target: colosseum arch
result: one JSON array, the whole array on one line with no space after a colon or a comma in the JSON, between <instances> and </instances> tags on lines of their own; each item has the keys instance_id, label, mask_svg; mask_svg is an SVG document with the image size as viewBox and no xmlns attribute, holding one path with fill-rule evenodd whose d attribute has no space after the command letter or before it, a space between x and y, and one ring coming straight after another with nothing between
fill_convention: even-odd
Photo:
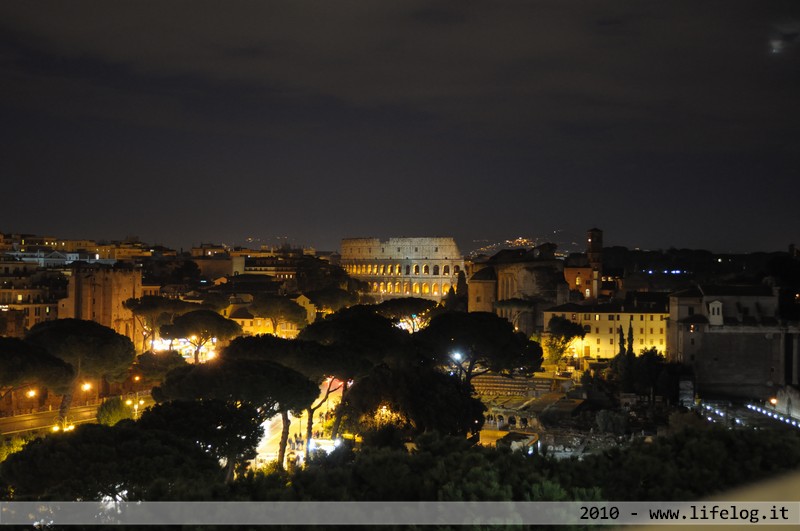
<instances>
[{"instance_id":1,"label":"colosseum arch","mask_svg":"<svg viewBox=\"0 0 800 531\"><path fill-rule=\"evenodd\" d=\"M401 293L401 284L398 280L396 283L395 281L394 289L395 293Z\"/></svg>"},{"instance_id":2,"label":"colosseum arch","mask_svg":"<svg viewBox=\"0 0 800 531\"><path fill-rule=\"evenodd\" d=\"M448 265L444 265L443 268L443 275L448 276L450 275L450 266Z\"/></svg>"},{"instance_id":3,"label":"colosseum arch","mask_svg":"<svg viewBox=\"0 0 800 531\"><path fill-rule=\"evenodd\" d=\"M438 276L440 271L440 269L439 265L434 265L433 268L433 274L434 276Z\"/></svg>"},{"instance_id":4,"label":"colosseum arch","mask_svg":"<svg viewBox=\"0 0 800 531\"><path fill-rule=\"evenodd\" d=\"M432 286L432 294L435 295L439 295L439 285L435 283Z\"/></svg>"},{"instance_id":5,"label":"colosseum arch","mask_svg":"<svg viewBox=\"0 0 800 531\"><path fill-rule=\"evenodd\" d=\"M430 274L430 268L428 264L425 264L423 267L423 274L428 275Z\"/></svg>"},{"instance_id":6,"label":"colosseum arch","mask_svg":"<svg viewBox=\"0 0 800 531\"><path fill-rule=\"evenodd\" d=\"M429 294L430 292L430 287L428 283L426 282L422 284L422 294Z\"/></svg>"},{"instance_id":7,"label":"colosseum arch","mask_svg":"<svg viewBox=\"0 0 800 531\"><path fill-rule=\"evenodd\" d=\"M420 292L420 287L419 283L414 282L412 288L413 293L415 294L419 294Z\"/></svg>"},{"instance_id":8,"label":"colosseum arch","mask_svg":"<svg viewBox=\"0 0 800 531\"><path fill-rule=\"evenodd\" d=\"M415 275L419 275L420 273L420 268L418 264L414 264L413 269L413 274Z\"/></svg>"}]
</instances>

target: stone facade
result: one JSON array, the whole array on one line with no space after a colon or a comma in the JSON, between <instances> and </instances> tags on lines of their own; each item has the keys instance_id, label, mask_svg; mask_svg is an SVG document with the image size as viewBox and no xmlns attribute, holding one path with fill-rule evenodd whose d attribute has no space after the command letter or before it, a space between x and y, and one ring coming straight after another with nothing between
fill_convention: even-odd
<instances>
[{"instance_id":1,"label":"stone facade","mask_svg":"<svg viewBox=\"0 0 800 531\"><path fill-rule=\"evenodd\" d=\"M512 249L501 251L489 258L480 258L473 261L470 268L472 273L468 282L468 311L491 311L511 322L517 330L529 335L540 332L544 329L543 314L544 309L567 302L569 290L563 274L563 262L554 256L555 246L551 244L544 244L533 249Z\"/></svg>"},{"instance_id":2,"label":"stone facade","mask_svg":"<svg viewBox=\"0 0 800 531\"><path fill-rule=\"evenodd\" d=\"M141 337L141 330L138 330L137 322L131 311L124 307L122 303L131 298L140 298L142 294L142 269L128 268L115 268L99 266L77 266L70 271L67 297L59 301L58 317L92 320L130 338L136 345Z\"/></svg>"},{"instance_id":3,"label":"stone facade","mask_svg":"<svg viewBox=\"0 0 800 531\"><path fill-rule=\"evenodd\" d=\"M756 399L765 399L772 396L783 385L798 384L800 353L800 328L797 323L784 320L778 315L778 294L768 286L724 286L700 285L670 295L670 314L668 322L668 358L693 368L696 390L703 396L735 396Z\"/></svg>"},{"instance_id":4,"label":"stone facade","mask_svg":"<svg viewBox=\"0 0 800 531\"><path fill-rule=\"evenodd\" d=\"M453 238L445 237L433 237L429 238L391 238L384 240L377 238L354 238L342 240L341 265L350 276L369 284L370 292L383 298L398 297L418 297L440 301L456 283L458 273L464 269L463 258Z\"/></svg>"}]
</instances>

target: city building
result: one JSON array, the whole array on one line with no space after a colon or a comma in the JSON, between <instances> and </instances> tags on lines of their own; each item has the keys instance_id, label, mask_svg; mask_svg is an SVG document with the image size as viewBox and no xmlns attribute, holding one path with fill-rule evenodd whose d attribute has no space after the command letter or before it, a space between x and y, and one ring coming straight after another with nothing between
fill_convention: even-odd
<instances>
[{"instance_id":1,"label":"city building","mask_svg":"<svg viewBox=\"0 0 800 531\"><path fill-rule=\"evenodd\" d=\"M519 330L529 335L541 332L545 324L543 320L543 310L554 305L566 303L568 299L568 288L563 271L563 261L555 257L555 244L544 244L532 249L511 249L503 250L490 257L476 257L469 265L470 275L468 281L468 311L492 312L507 319Z\"/></svg>"},{"instance_id":2,"label":"city building","mask_svg":"<svg viewBox=\"0 0 800 531\"><path fill-rule=\"evenodd\" d=\"M370 292L382 298L399 297L417 297L440 301L456 283L458 274L464 267L463 258L453 238L447 237L391 238L384 240L377 238L351 238L342 240L341 259L340 265L351 277L368 283Z\"/></svg>"},{"instance_id":3,"label":"city building","mask_svg":"<svg viewBox=\"0 0 800 531\"><path fill-rule=\"evenodd\" d=\"M667 320L669 316L669 300L667 294L653 293L628 293L625 300L600 303L589 301L582 303L569 303L550 308L544 312L545 327L554 316L560 316L582 326L585 332L585 337L574 339L565 356L572 358L586 358L609 359L620 353L619 336L619 328L622 327L626 351L629 335L633 337L633 351L637 354L646 349L655 349L661 354L667 354Z\"/></svg>"},{"instance_id":4,"label":"city building","mask_svg":"<svg viewBox=\"0 0 800 531\"><path fill-rule=\"evenodd\" d=\"M142 269L131 267L113 267L98 265L75 264L72 268L64 271L68 276L67 296L58 303L58 317L92 320L130 338L137 345L142 331L138 329L137 321L130 310L124 307L123 303L130 298L140 298L142 294Z\"/></svg>"},{"instance_id":5,"label":"city building","mask_svg":"<svg viewBox=\"0 0 800 531\"><path fill-rule=\"evenodd\" d=\"M779 302L777 289L764 285L714 285L703 284L670 294L670 313L668 323L669 344L668 359L690 366L693 370L695 389L701 396L715 395L765 399L773 396L777 389L787 384L798 385L800 374L800 329L797 322L787 321L779 315Z\"/></svg>"}]
</instances>

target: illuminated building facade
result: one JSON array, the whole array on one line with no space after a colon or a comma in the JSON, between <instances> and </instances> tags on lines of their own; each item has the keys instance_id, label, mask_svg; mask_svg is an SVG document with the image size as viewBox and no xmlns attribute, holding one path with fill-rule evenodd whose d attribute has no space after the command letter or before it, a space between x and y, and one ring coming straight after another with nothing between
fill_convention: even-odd
<instances>
[{"instance_id":1,"label":"illuminated building facade","mask_svg":"<svg viewBox=\"0 0 800 531\"><path fill-rule=\"evenodd\" d=\"M668 297L664 294L656 293L629 293L624 302L619 301L597 304L582 304L570 303L550 308L544 312L545 327L552 317L559 316L581 325L585 331L584 339L577 338L573 341L566 353L567 357L610 359L620 353L619 328L622 327L626 351L629 334L633 337L633 352L638 355L642 350L655 348L660 354L665 354L667 349L667 322L669 315Z\"/></svg>"},{"instance_id":2,"label":"illuminated building facade","mask_svg":"<svg viewBox=\"0 0 800 531\"><path fill-rule=\"evenodd\" d=\"M377 238L351 238L342 240L341 257L341 265L351 277L368 283L371 293L385 298L392 297L417 297L440 301L456 283L458 274L464 267L463 257L453 238L447 237L391 238L384 240Z\"/></svg>"}]
</instances>

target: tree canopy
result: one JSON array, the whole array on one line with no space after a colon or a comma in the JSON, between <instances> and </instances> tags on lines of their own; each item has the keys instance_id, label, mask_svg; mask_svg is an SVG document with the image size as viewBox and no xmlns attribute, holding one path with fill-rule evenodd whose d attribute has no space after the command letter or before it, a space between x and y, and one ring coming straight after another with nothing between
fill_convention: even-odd
<instances>
[{"instance_id":1,"label":"tree canopy","mask_svg":"<svg viewBox=\"0 0 800 531\"><path fill-rule=\"evenodd\" d=\"M485 408L479 399L472 397L470 392L465 390L457 379L428 367L392 367L381 365L372 369L352 390L347 399L346 411L356 432L362 433L366 430L379 428L386 424L392 424L413 434L429 431L437 431L443 434L464 435L477 433L483 424Z\"/></svg>"},{"instance_id":2,"label":"tree canopy","mask_svg":"<svg viewBox=\"0 0 800 531\"><path fill-rule=\"evenodd\" d=\"M216 312L209 310L196 310L184 314L174 319L173 323L161 326L160 334L167 339L184 339L195 347L194 356L195 363L200 363L200 352L203 346L214 338L221 340L228 339L242 333L240 325L234 321L226 318Z\"/></svg>"},{"instance_id":3,"label":"tree canopy","mask_svg":"<svg viewBox=\"0 0 800 531\"><path fill-rule=\"evenodd\" d=\"M226 461L227 479L232 480L235 466L242 467L246 461L256 457L256 449L263 434L262 424L266 416L249 403L233 403L210 399L200 401L187 401L179 400L156 405L144 411L137 424L141 429L154 429L167 431L199 447L218 461L222 460Z\"/></svg>"},{"instance_id":4,"label":"tree canopy","mask_svg":"<svg viewBox=\"0 0 800 531\"><path fill-rule=\"evenodd\" d=\"M153 349L153 344L160 327L171 323L176 316L197 309L198 305L178 299L174 299L161 296L146 295L139 298L132 298L125 301L122 305L131 311L140 323L143 330L142 343L140 351L145 351L148 339L150 342L150 348Z\"/></svg>"},{"instance_id":5,"label":"tree canopy","mask_svg":"<svg viewBox=\"0 0 800 531\"><path fill-rule=\"evenodd\" d=\"M26 445L22 451L10 455L0 466L0 479L12 489L15 500L64 500L87 501L109 498L116 501L186 499L220 481L222 477L217 462L198 448L165 431L143 430L121 423L113 427L94 424L80 425L72 432L37 439Z\"/></svg>"},{"instance_id":6,"label":"tree canopy","mask_svg":"<svg viewBox=\"0 0 800 531\"><path fill-rule=\"evenodd\" d=\"M165 378L167 373L173 369L187 365L186 361L180 353L176 351L170 351L158 352L148 351L138 356L131 370L131 372L140 377L143 384L148 384L151 386L160 383Z\"/></svg>"},{"instance_id":7,"label":"tree canopy","mask_svg":"<svg viewBox=\"0 0 800 531\"><path fill-rule=\"evenodd\" d=\"M432 319L428 327L413 335L423 354L447 371L457 371L462 377L468 387L473 377L490 371L500 374L513 374L532 375L542 364L542 350L538 343L528 340L523 334L515 332L512 325L507 320L488 312L472 312L468 313L453 312L441 314Z\"/></svg>"},{"instance_id":8,"label":"tree canopy","mask_svg":"<svg viewBox=\"0 0 800 531\"><path fill-rule=\"evenodd\" d=\"M0 337L0 398L6 391L26 385L45 387L57 393L63 392L73 380L75 376L72 366L66 362L49 354L43 349L17 338Z\"/></svg>"},{"instance_id":9,"label":"tree canopy","mask_svg":"<svg viewBox=\"0 0 800 531\"><path fill-rule=\"evenodd\" d=\"M182 367L170 372L162 385L153 389L153 396L157 401L180 400L215 399L234 404L244 402L260 409L267 419L279 413L284 421L279 453L279 462L282 462L288 440L289 424L288 412L300 412L308 407L320 393L316 384L295 370L267 360L222 358L218 363Z\"/></svg>"},{"instance_id":10,"label":"tree canopy","mask_svg":"<svg viewBox=\"0 0 800 531\"><path fill-rule=\"evenodd\" d=\"M547 354L548 362L552 363L556 363L563 357L572 341L576 338L583 338L586 332L582 326L563 317L556 315L550 319L547 329L547 334L544 340L544 344Z\"/></svg>"},{"instance_id":11,"label":"tree canopy","mask_svg":"<svg viewBox=\"0 0 800 531\"><path fill-rule=\"evenodd\" d=\"M109 328L92 321L73 319L59 319L40 323L31 328L26 337L26 341L44 348L47 352L72 366L75 375L68 389L64 394L59 413L65 419L71 403L76 383L81 377L104 378L114 381L124 379L135 356L135 349L130 339Z\"/></svg>"},{"instance_id":12,"label":"tree canopy","mask_svg":"<svg viewBox=\"0 0 800 531\"><path fill-rule=\"evenodd\" d=\"M257 316L270 320L273 330L273 334L278 335L278 325L285 322L295 325L297 329L302 329L307 323L307 313L305 309L296 302L286 297L276 296L257 296L249 307L250 311Z\"/></svg>"},{"instance_id":13,"label":"tree canopy","mask_svg":"<svg viewBox=\"0 0 800 531\"><path fill-rule=\"evenodd\" d=\"M384 301L375 306L375 310L379 315L404 324L404 327L411 332L415 332L427 325L430 320L430 313L437 305L433 300L411 297L403 297L401 298L395 298Z\"/></svg>"}]
</instances>

